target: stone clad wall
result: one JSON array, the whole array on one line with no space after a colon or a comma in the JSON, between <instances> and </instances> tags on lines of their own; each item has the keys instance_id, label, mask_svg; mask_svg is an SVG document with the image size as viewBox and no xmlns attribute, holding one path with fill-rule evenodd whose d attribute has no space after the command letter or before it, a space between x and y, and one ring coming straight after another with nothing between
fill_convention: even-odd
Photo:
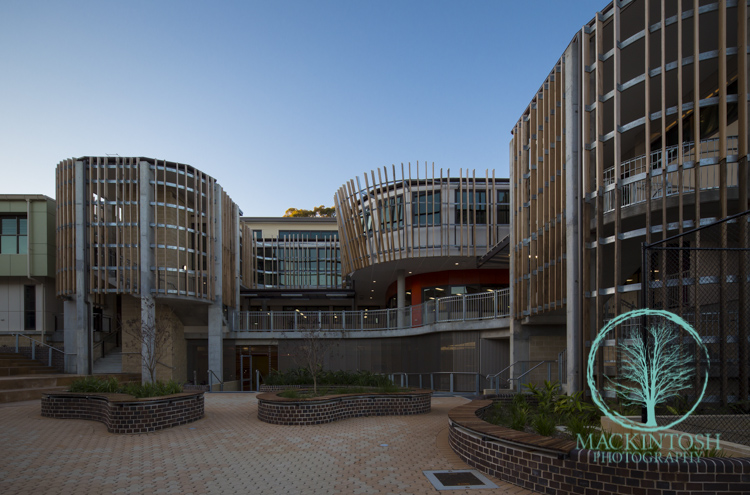
<instances>
[{"instance_id":1,"label":"stone clad wall","mask_svg":"<svg viewBox=\"0 0 750 495\"><path fill-rule=\"evenodd\" d=\"M383 395L369 394L338 395L313 399L290 399L280 398L275 392L258 395L258 418L262 421L273 424L286 425L309 425L329 423L337 420L354 417L397 415L407 415L427 413L431 410L431 391L422 390L412 393Z\"/></svg>"},{"instance_id":2,"label":"stone clad wall","mask_svg":"<svg viewBox=\"0 0 750 495\"><path fill-rule=\"evenodd\" d=\"M183 393L165 397L142 399L137 399L121 394L86 394L61 392L42 395L42 416L60 419L82 419L99 421L105 424L110 433L147 433L196 421L204 416L204 396L202 392Z\"/></svg>"},{"instance_id":3,"label":"stone clad wall","mask_svg":"<svg viewBox=\"0 0 750 495\"><path fill-rule=\"evenodd\" d=\"M567 453L549 453L504 442L500 435L491 435L500 428L485 422L483 426L473 421L470 428L451 418L449 428L449 439L451 447L467 464L499 479L542 493L550 495L584 494L589 495L686 495L696 493L708 494L737 495L750 493L750 458L706 458L690 462L684 461L662 462L614 462L606 463L601 460L601 452L584 449L575 449ZM448 414L456 419L459 415L453 412L462 408L464 413L469 409L480 415L487 406L487 401L475 401L454 409ZM542 441L547 437L535 436Z\"/></svg>"}]
</instances>

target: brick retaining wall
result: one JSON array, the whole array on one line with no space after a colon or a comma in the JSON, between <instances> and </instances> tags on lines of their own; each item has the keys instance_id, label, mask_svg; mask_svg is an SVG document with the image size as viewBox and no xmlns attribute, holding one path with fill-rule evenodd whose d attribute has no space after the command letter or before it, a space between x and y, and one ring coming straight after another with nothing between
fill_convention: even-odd
<instances>
[{"instance_id":1,"label":"brick retaining wall","mask_svg":"<svg viewBox=\"0 0 750 495\"><path fill-rule=\"evenodd\" d=\"M309 425L329 423L341 419L366 416L409 415L427 413L431 410L431 390L417 390L412 392L385 394L343 394L311 399L290 399L279 397L277 393L265 393L258 396L258 418L262 421L273 424L286 425Z\"/></svg>"},{"instance_id":2,"label":"brick retaining wall","mask_svg":"<svg viewBox=\"0 0 750 495\"><path fill-rule=\"evenodd\" d=\"M551 439L536 435L539 446L512 444L496 432L508 429L489 424L478 419L466 421L469 412L480 416L492 401L474 401L449 411L449 439L451 447L466 463L496 478L549 495L577 494L594 495L681 495L698 494L747 495L750 491L750 458L706 458L694 461L650 462L619 462L603 463L597 457L602 453L585 449L573 449L568 452L544 452L544 439Z\"/></svg>"},{"instance_id":3,"label":"brick retaining wall","mask_svg":"<svg viewBox=\"0 0 750 495\"><path fill-rule=\"evenodd\" d=\"M43 394L41 402L42 406L42 416L60 419L82 419L99 421L105 424L110 433L146 433L189 423L204 417L204 394L200 392L189 392L154 398L136 399L126 394L88 394L60 392Z\"/></svg>"}]
</instances>

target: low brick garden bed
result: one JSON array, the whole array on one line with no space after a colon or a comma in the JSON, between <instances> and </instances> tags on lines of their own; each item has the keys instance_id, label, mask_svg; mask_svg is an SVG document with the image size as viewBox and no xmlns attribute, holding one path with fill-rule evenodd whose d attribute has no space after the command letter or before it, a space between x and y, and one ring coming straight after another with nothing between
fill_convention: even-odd
<instances>
[{"instance_id":1,"label":"low brick garden bed","mask_svg":"<svg viewBox=\"0 0 750 495\"><path fill-rule=\"evenodd\" d=\"M585 449L577 449L574 442L521 432L486 422L481 417L492 404L492 400L476 400L455 408L449 412L449 439L452 449L468 464L494 477L533 490L550 495L578 494L595 495L630 495L635 494L672 495L694 493L732 495L747 494L750 490L750 458L707 458L689 461L651 462L626 460L625 455L606 457L606 453Z\"/></svg>"},{"instance_id":2,"label":"low brick garden bed","mask_svg":"<svg viewBox=\"0 0 750 495\"><path fill-rule=\"evenodd\" d=\"M258 394L258 419L268 423L282 425L309 425L322 424L346 418L369 416L404 415L421 414L430 412L432 391L423 389L403 392L381 393L338 394L312 398L288 398L280 397L278 391Z\"/></svg>"},{"instance_id":3,"label":"low brick garden bed","mask_svg":"<svg viewBox=\"0 0 750 495\"><path fill-rule=\"evenodd\" d=\"M145 433L186 424L201 419L204 415L204 392L185 392L167 396L138 399L126 394L57 392L43 394L41 401L42 407L42 416L59 419L82 419L99 421L105 424L109 432L122 434Z\"/></svg>"}]
</instances>

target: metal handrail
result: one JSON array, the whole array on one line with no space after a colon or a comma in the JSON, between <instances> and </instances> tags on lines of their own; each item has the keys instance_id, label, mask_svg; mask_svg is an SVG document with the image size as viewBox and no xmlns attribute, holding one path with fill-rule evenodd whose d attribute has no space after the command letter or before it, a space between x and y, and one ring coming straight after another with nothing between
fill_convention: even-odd
<instances>
[{"instance_id":1,"label":"metal handrail","mask_svg":"<svg viewBox=\"0 0 750 495\"><path fill-rule=\"evenodd\" d=\"M509 381L511 381L516 380L519 385L519 389L520 389L521 379L543 364L547 363L548 365L548 378L550 374L550 367L549 365L553 363L557 363L557 361L541 361L540 363L523 373L517 377L513 378L510 378Z\"/></svg>"},{"instance_id":2,"label":"metal handrail","mask_svg":"<svg viewBox=\"0 0 750 495\"><path fill-rule=\"evenodd\" d=\"M12 333L11 335L15 336L15 352L19 354L19 336L27 339L34 343L48 348L48 358L47 365L52 367L52 351L60 352L63 356L70 355L75 355L75 353L68 353L62 350L49 345L45 343L19 333ZM36 360L36 346L32 344L31 347L31 359Z\"/></svg>"},{"instance_id":3,"label":"metal handrail","mask_svg":"<svg viewBox=\"0 0 750 495\"><path fill-rule=\"evenodd\" d=\"M558 354L558 379L562 385L567 384L567 347Z\"/></svg>"},{"instance_id":4,"label":"metal handrail","mask_svg":"<svg viewBox=\"0 0 750 495\"><path fill-rule=\"evenodd\" d=\"M437 323L502 318L510 316L510 292L508 288L476 294L450 296L399 309L395 308L371 310L345 311L232 311L232 331L261 331L268 332L303 331L310 328L320 328L333 331L373 331L423 327Z\"/></svg>"},{"instance_id":5,"label":"metal handrail","mask_svg":"<svg viewBox=\"0 0 750 495\"><path fill-rule=\"evenodd\" d=\"M449 392L453 393L455 388L454 375L473 375L476 377L475 382L475 393L478 394L481 392L480 383L482 375L478 372L452 372L447 371L443 372L426 372L422 373L416 372L411 373L403 372L386 373L386 375L390 377L391 382L395 384L395 376L401 376L401 387L408 387L408 375L418 375L419 379L419 387L423 389L422 380L422 375L430 375L430 388L435 391L434 380L434 375L450 375L449 388Z\"/></svg>"},{"instance_id":6,"label":"metal handrail","mask_svg":"<svg viewBox=\"0 0 750 495\"><path fill-rule=\"evenodd\" d=\"M94 344L93 348L95 349L99 346L102 346L102 354L101 358L105 358L107 353L105 343L109 340L120 335L122 330L117 330L106 335L101 341ZM114 346L117 347L117 345Z\"/></svg>"},{"instance_id":7,"label":"metal handrail","mask_svg":"<svg viewBox=\"0 0 750 495\"><path fill-rule=\"evenodd\" d=\"M214 371L210 369L208 369L209 389L209 391L214 391L212 390L213 386L213 382L212 377L214 377L218 380L220 387L220 391L223 391L223 387L224 383Z\"/></svg>"}]
</instances>

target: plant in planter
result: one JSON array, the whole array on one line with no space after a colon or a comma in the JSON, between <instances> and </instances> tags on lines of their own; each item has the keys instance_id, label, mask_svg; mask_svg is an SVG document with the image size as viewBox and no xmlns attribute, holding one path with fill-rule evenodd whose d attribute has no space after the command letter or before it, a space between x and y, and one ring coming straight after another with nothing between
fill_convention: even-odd
<instances>
[{"instance_id":1,"label":"plant in planter","mask_svg":"<svg viewBox=\"0 0 750 495\"><path fill-rule=\"evenodd\" d=\"M160 381L141 384L137 383L120 383L114 376L107 379L102 379L91 376L74 381L70 386L69 391L77 393L118 393L127 394L137 398L158 397L180 393L184 390L180 384L172 380L165 383Z\"/></svg>"}]
</instances>

